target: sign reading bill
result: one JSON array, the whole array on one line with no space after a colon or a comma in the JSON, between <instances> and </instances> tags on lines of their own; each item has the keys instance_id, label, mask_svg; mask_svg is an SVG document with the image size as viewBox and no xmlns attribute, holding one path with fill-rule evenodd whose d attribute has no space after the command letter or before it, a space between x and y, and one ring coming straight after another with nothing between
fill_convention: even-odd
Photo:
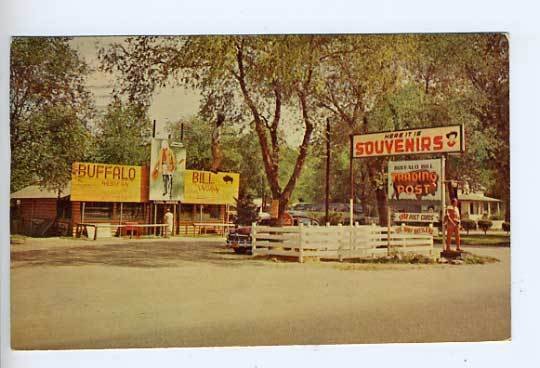
<instances>
[{"instance_id":1,"label":"sign reading bill","mask_svg":"<svg viewBox=\"0 0 540 368\"><path fill-rule=\"evenodd\" d=\"M140 202L144 201L142 187L142 168L139 166L132 166L111 164L91 163L76 162L72 164L71 201L113 202Z\"/></svg>"},{"instance_id":2,"label":"sign reading bill","mask_svg":"<svg viewBox=\"0 0 540 368\"><path fill-rule=\"evenodd\" d=\"M186 163L186 150L181 143L176 143L164 138L153 138L151 147L150 180L149 186L150 188L150 199L156 201L162 201L166 200L173 201L182 201L184 190L184 174Z\"/></svg>"},{"instance_id":3,"label":"sign reading bill","mask_svg":"<svg viewBox=\"0 0 540 368\"><path fill-rule=\"evenodd\" d=\"M436 158L431 160L395 161L389 161L388 166L388 197L391 199L401 200L403 199L410 200L414 199L419 200L423 199L438 200L441 198L441 185L440 181L441 173L441 162Z\"/></svg>"},{"instance_id":4,"label":"sign reading bill","mask_svg":"<svg viewBox=\"0 0 540 368\"><path fill-rule=\"evenodd\" d=\"M238 197L239 185L239 179L240 177L238 173L229 173L192 170L185 170L184 183L184 203L197 204L235 204Z\"/></svg>"},{"instance_id":5,"label":"sign reading bill","mask_svg":"<svg viewBox=\"0 0 540 368\"><path fill-rule=\"evenodd\" d=\"M352 140L353 148L353 158L359 158L399 155L461 152L465 151L464 130L462 125L394 131L387 132L354 135Z\"/></svg>"}]
</instances>

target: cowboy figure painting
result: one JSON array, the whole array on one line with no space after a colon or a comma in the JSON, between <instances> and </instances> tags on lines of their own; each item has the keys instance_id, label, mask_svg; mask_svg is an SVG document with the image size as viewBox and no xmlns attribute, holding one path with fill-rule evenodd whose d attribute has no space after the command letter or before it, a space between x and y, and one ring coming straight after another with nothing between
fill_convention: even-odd
<instances>
[{"instance_id":1,"label":"cowboy figure painting","mask_svg":"<svg viewBox=\"0 0 540 368\"><path fill-rule=\"evenodd\" d=\"M173 178L176 168L176 161L174 153L170 148L167 140L163 140L161 144L161 148L158 155L158 160L153 170L153 177L155 178L161 173L163 181L163 197L167 197L172 200L172 192Z\"/></svg>"}]
</instances>

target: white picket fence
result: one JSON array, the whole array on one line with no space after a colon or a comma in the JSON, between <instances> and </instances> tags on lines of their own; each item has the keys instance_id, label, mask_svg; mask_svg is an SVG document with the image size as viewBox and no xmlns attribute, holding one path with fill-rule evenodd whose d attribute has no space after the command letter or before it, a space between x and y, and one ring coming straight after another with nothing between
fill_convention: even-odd
<instances>
[{"instance_id":1,"label":"white picket fence","mask_svg":"<svg viewBox=\"0 0 540 368\"><path fill-rule=\"evenodd\" d=\"M298 257L299 262L303 262L304 257L317 257L321 259L345 260L343 259L378 257L393 253L412 253L426 255L433 255L433 237L429 234L414 234L399 232L392 229L389 236L387 228L374 225L334 226L309 226L275 227L262 226L253 224L251 232L252 242L252 254L256 256L262 255Z\"/></svg>"}]
</instances>

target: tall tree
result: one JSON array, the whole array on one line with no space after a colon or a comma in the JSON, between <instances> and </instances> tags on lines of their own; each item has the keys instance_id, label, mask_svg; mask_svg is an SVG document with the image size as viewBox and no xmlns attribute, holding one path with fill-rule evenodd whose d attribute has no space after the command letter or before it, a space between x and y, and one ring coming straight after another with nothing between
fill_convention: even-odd
<instances>
[{"instance_id":1,"label":"tall tree","mask_svg":"<svg viewBox=\"0 0 540 368\"><path fill-rule=\"evenodd\" d=\"M108 107L106 113L99 122L97 127L95 149L92 157L99 162L117 163L127 165L143 165L148 163L150 159L149 138L151 135L151 124L149 120L141 117L139 107L123 104L120 99L115 98Z\"/></svg>"},{"instance_id":2,"label":"tall tree","mask_svg":"<svg viewBox=\"0 0 540 368\"><path fill-rule=\"evenodd\" d=\"M82 158L85 153L85 148L90 138L85 126L93 113L92 99L83 82L89 70L87 65L70 46L68 38L18 37L13 39L11 46L10 85L10 118L12 163L11 168L11 190L17 190L27 185L37 183L45 187L56 189L63 187L70 178L71 163Z\"/></svg>"},{"instance_id":3,"label":"tall tree","mask_svg":"<svg viewBox=\"0 0 540 368\"><path fill-rule=\"evenodd\" d=\"M318 76L319 61L317 51L326 39L313 36L264 36L260 37L239 36L201 37L156 39L142 38L130 39L124 44L119 44L101 53L105 70L120 72L123 76L122 91L129 94L130 99L149 99L156 86L162 85L171 80L175 83L185 83L201 91L203 98L200 111L218 111L226 115L233 121L240 117L242 121L252 122L259 142L266 176L273 199L279 203L279 220L283 216L303 167L315 126L312 96L314 81ZM280 134L283 130L282 110L286 108L291 109L301 123L303 132L295 164L286 183L282 186L279 179L281 152Z\"/></svg>"}]
</instances>

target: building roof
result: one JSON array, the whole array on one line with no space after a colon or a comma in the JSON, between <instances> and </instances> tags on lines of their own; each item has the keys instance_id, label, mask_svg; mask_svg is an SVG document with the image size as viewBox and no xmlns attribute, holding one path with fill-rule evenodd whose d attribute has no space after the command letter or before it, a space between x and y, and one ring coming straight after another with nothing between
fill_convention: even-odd
<instances>
[{"instance_id":1,"label":"building roof","mask_svg":"<svg viewBox=\"0 0 540 368\"><path fill-rule=\"evenodd\" d=\"M24 188L11 194L11 199L37 199L58 198L58 193L56 190L52 190L40 187L39 185L32 185ZM64 198L70 195L70 191L71 187L69 182L61 192L60 198Z\"/></svg>"},{"instance_id":2,"label":"building roof","mask_svg":"<svg viewBox=\"0 0 540 368\"><path fill-rule=\"evenodd\" d=\"M459 194L457 198L461 201L472 201L491 202L502 202L501 200L485 196L483 194L477 193L470 193L466 194Z\"/></svg>"}]
</instances>

